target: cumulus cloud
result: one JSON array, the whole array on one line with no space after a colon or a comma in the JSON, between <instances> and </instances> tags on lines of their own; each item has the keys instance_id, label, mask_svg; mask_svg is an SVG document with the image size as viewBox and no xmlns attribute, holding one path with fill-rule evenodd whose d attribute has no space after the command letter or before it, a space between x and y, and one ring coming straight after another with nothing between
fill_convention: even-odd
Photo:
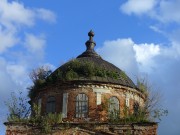
<instances>
[{"instance_id":1,"label":"cumulus cloud","mask_svg":"<svg viewBox=\"0 0 180 135\"><path fill-rule=\"evenodd\" d=\"M36 9L37 17L49 22L56 22L56 14L55 16L54 12L51 11L46 9L40 8L41 9Z\"/></svg>"},{"instance_id":2,"label":"cumulus cloud","mask_svg":"<svg viewBox=\"0 0 180 135\"><path fill-rule=\"evenodd\" d=\"M23 85L23 82L25 82L25 80L28 76L27 72L29 72L25 69L27 69L25 66L16 64L9 64L6 66L7 72L11 77L12 79L16 84Z\"/></svg>"},{"instance_id":3,"label":"cumulus cloud","mask_svg":"<svg viewBox=\"0 0 180 135\"><path fill-rule=\"evenodd\" d=\"M133 48L136 53L135 58L136 56L136 62L137 60L138 64L140 64L142 68L141 67L141 71L145 70L147 73L147 69L149 71L153 69L152 65L156 65L155 64L153 60L153 56L154 57L160 54L160 46L158 45L156 45L152 43L150 44L145 43L143 44L134 44Z\"/></svg>"},{"instance_id":4,"label":"cumulus cloud","mask_svg":"<svg viewBox=\"0 0 180 135\"><path fill-rule=\"evenodd\" d=\"M10 48L16 45L19 41L18 37L16 37L16 35L14 31L6 30L2 30L2 28L0 28L0 54L4 52L9 48Z\"/></svg>"},{"instance_id":5,"label":"cumulus cloud","mask_svg":"<svg viewBox=\"0 0 180 135\"><path fill-rule=\"evenodd\" d=\"M7 68L6 67L7 63L6 60L0 57L0 66L1 64L0 69L0 80L1 84L0 91L1 92L0 96L1 96L7 93L11 90L12 90L13 87L14 89L15 84L12 79L11 77L7 72ZM2 96L1 99L3 98Z\"/></svg>"},{"instance_id":6,"label":"cumulus cloud","mask_svg":"<svg viewBox=\"0 0 180 135\"><path fill-rule=\"evenodd\" d=\"M126 71L126 73L130 75L132 77L137 74L137 65L135 61L135 51L133 49L134 41L133 43L132 39L128 38L129 39L119 39L111 41L105 41L104 46L102 48L98 48L97 50L106 60L110 61L116 65L116 66L121 67L122 70ZM130 71L134 71L133 73ZM132 55L129 55L130 54Z\"/></svg>"},{"instance_id":7,"label":"cumulus cloud","mask_svg":"<svg viewBox=\"0 0 180 135\"><path fill-rule=\"evenodd\" d=\"M149 72L153 70L155 64L154 61L154 57L158 56L160 53L160 46L152 43L150 44L146 43L140 44L135 44L133 40L130 38L126 38L128 39L119 39L111 41L105 41L103 46L102 48L98 48L97 50L106 60L110 61L116 65L116 66L121 67L121 69L127 72L132 78L133 79L135 79L139 73L140 70L142 72L147 71L145 72L149 71Z\"/></svg>"},{"instance_id":8,"label":"cumulus cloud","mask_svg":"<svg viewBox=\"0 0 180 135\"><path fill-rule=\"evenodd\" d=\"M42 58L44 54L44 49L46 42L45 37L42 35L38 36L31 34L26 34L25 37L25 43L24 41L25 46L28 50L30 52L34 54L39 56L39 58Z\"/></svg>"},{"instance_id":9,"label":"cumulus cloud","mask_svg":"<svg viewBox=\"0 0 180 135\"><path fill-rule=\"evenodd\" d=\"M160 53L160 49L159 45L150 44L144 43L146 44L138 44L140 45L135 44L134 47L133 47L136 52L136 58L137 62L146 62L152 58L153 57L159 54Z\"/></svg>"},{"instance_id":10,"label":"cumulus cloud","mask_svg":"<svg viewBox=\"0 0 180 135\"><path fill-rule=\"evenodd\" d=\"M29 61L29 56L36 58L34 59L42 60L44 52L46 42L46 38L40 33L41 34L25 33L25 34L21 31L25 28L33 29L33 27L38 19L41 19L48 22L53 21L55 22L55 14L51 11L46 9L40 8L30 8L26 7L21 3L17 1L12 1L10 2L6 0L1 0L0 5L0 55L1 53L5 64L6 70L2 70L11 76L12 80L18 80L26 73L27 69L33 65L32 62L34 61ZM17 52L23 52L17 55L21 55L24 59L27 59L22 62L22 58L16 56L12 56L14 60L10 59L9 59L13 53L11 50L15 47ZM8 58L4 57L8 54ZM3 74L1 74L0 78L2 78ZM3 63L1 61L1 67ZM25 46L25 48L22 47Z\"/></svg>"},{"instance_id":11,"label":"cumulus cloud","mask_svg":"<svg viewBox=\"0 0 180 135\"><path fill-rule=\"evenodd\" d=\"M111 41L106 41L101 48L97 49L103 58L111 62L131 75L137 75L135 76L143 75L147 75L150 82L153 86L154 89L160 91L163 95L163 99L162 103L165 109L167 108L169 112L168 116L163 119L162 123L159 124L159 134L179 134L180 131L178 126L180 125L180 116L179 118L180 109L178 109L180 106L180 93L179 89L180 85L180 71L179 73L180 65L180 55L177 49L175 49L174 45L175 39L170 46L162 46L161 44L147 43L136 44L132 39L128 38L126 39L119 39ZM130 62L132 64L126 64ZM177 40L175 41L180 44ZM173 106L176 104L176 107Z\"/></svg>"},{"instance_id":12,"label":"cumulus cloud","mask_svg":"<svg viewBox=\"0 0 180 135\"><path fill-rule=\"evenodd\" d=\"M49 22L55 22L56 18L55 14L51 11L46 9L40 8L35 8L33 9L25 7L23 4L16 1L8 2L8 0L1 0L0 5L0 20L2 24L7 26L8 25L12 24L21 25L31 26L34 25L36 18L42 19Z\"/></svg>"},{"instance_id":13,"label":"cumulus cloud","mask_svg":"<svg viewBox=\"0 0 180 135\"><path fill-rule=\"evenodd\" d=\"M125 13L130 15L131 14L133 13L139 15L146 13L153 9L156 4L156 0L128 0L127 2L122 5L121 5L120 9Z\"/></svg>"},{"instance_id":14,"label":"cumulus cloud","mask_svg":"<svg viewBox=\"0 0 180 135\"><path fill-rule=\"evenodd\" d=\"M168 0L161 0L158 7L156 8L158 9L154 9L157 11L153 14L152 13L152 17L154 17L159 20L166 23L167 22L176 22L180 23L180 13L179 15L180 9L180 1L178 0L166 1Z\"/></svg>"},{"instance_id":15,"label":"cumulus cloud","mask_svg":"<svg viewBox=\"0 0 180 135\"><path fill-rule=\"evenodd\" d=\"M172 22L180 23L180 13L179 15L180 9L180 1L178 0L143 0L128 0L128 1L121 5L120 10L124 13L130 15L132 14L137 15L146 15L163 23L167 23Z\"/></svg>"},{"instance_id":16,"label":"cumulus cloud","mask_svg":"<svg viewBox=\"0 0 180 135\"><path fill-rule=\"evenodd\" d=\"M0 85L1 83L0 90L1 94L0 95L1 102L0 103L0 122L1 120L0 129L0 134L5 134L4 126L2 122L5 121L7 110L4 104L4 100L5 102L9 96L11 92L19 90L25 90L30 81L28 77L28 73L36 66L43 63L45 44L46 46L46 38L43 33L39 32L40 33L35 33L31 32L36 24L37 26L37 21L40 20L47 22L51 22L51 23L56 21L56 15L51 11L47 9L39 8L34 8L26 7L24 4L17 1L0 0ZM28 30L28 33L24 33L24 30Z\"/></svg>"},{"instance_id":17,"label":"cumulus cloud","mask_svg":"<svg viewBox=\"0 0 180 135\"><path fill-rule=\"evenodd\" d=\"M141 4L144 4L144 9L133 7L135 4L135 0L127 0L120 8L123 13L130 15L145 15L151 19L156 19L155 24L151 24L150 29L164 36L168 39L170 43L167 43L163 45L159 44L144 44L146 43L138 44L133 44L133 48L135 52L136 61L138 66L139 73L141 71L147 72L150 81L155 83L162 92L164 96L164 105L169 111L168 117L164 118L163 122L159 126L159 134L167 135L171 134L175 135L180 133L178 125L180 125L180 117L178 117L180 112L179 105L180 107L180 93L179 89L180 85L180 71L179 73L180 65L180 41L179 36L180 32L179 28L180 22L180 0L158 0L154 3L149 4L149 6L145 5L145 1L140 1Z\"/></svg>"},{"instance_id":18,"label":"cumulus cloud","mask_svg":"<svg viewBox=\"0 0 180 135\"><path fill-rule=\"evenodd\" d=\"M21 29L25 27L24 26L30 27L34 26L36 21L39 19L43 20L47 22L55 22L56 20L56 15L51 11L46 9L40 8L33 8L33 9L25 7L23 4L16 1L13 1L9 2L6 0L1 0L0 5L0 41L1 39L0 46L0 53L2 53L8 49L13 47L18 44L19 44L20 40L22 40L19 36Z\"/></svg>"},{"instance_id":19,"label":"cumulus cloud","mask_svg":"<svg viewBox=\"0 0 180 135\"><path fill-rule=\"evenodd\" d=\"M13 24L13 23L16 24L33 25L34 23L34 15L33 11L29 9L24 7L24 5L15 1L12 1L11 3L6 0L1 0L0 5L0 19L2 24L8 26L6 25Z\"/></svg>"}]
</instances>

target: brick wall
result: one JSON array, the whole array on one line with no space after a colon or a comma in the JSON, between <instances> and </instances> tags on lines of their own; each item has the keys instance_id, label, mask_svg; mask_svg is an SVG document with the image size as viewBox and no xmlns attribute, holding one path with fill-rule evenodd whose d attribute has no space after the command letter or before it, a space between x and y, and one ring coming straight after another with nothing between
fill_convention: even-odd
<instances>
[{"instance_id":1,"label":"brick wall","mask_svg":"<svg viewBox=\"0 0 180 135\"><path fill-rule=\"evenodd\" d=\"M63 125L66 125L62 123L62 124L54 128L53 133L52 131L51 135L94 135L92 134L101 135L157 135L157 123L137 123L125 125L119 124L110 125L106 123L95 123L97 124L92 123L88 125L87 123L85 124L70 124L70 126L68 128ZM5 123L6 127L6 135L44 135L44 133L41 133L39 128L29 125L21 123Z\"/></svg>"},{"instance_id":2,"label":"brick wall","mask_svg":"<svg viewBox=\"0 0 180 135\"><path fill-rule=\"evenodd\" d=\"M131 88L128 88L124 86L110 84L92 83L85 83L81 84L73 84L63 85L55 86L57 85L49 86L39 91L34 99L32 99L32 102L37 102L40 97L42 100L41 109L42 115L46 114L46 104L48 96L54 96L56 99L56 112L60 113L61 111L62 113L63 103L63 93L67 93L68 95L67 110L67 120L73 122L77 122L75 115L76 110L75 109L75 103L76 97L79 93L83 93L87 95L88 99L88 117L90 121L97 121L105 122L107 118L107 113L105 108L104 110L104 107L102 111L102 104L104 105L105 101L111 97L115 97L119 100L120 106L120 117L123 117L124 114L123 109L125 105L125 100L127 96L129 99L129 112L133 113L133 105L135 101L138 101L139 105L144 104L144 95L135 89ZM100 96L101 94L101 99L99 104L97 104L97 92Z\"/></svg>"}]
</instances>

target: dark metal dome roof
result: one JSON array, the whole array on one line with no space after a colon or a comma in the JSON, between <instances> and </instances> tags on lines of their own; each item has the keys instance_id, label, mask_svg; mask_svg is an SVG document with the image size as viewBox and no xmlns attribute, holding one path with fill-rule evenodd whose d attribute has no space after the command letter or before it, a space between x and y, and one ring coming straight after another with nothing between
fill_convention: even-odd
<instances>
[{"instance_id":1,"label":"dark metal dome roof","mask_svg":"<svg viewBox=\"0 0 180 135\"><path fill-rule=\"evenodd\" d=\"M92 63L94 67L97 67L101 69L106 72L112 72L118 75L118 77L116 78L111 77L107 76L101 76L95 75L90 77L82 74L80 76L79 74L81 73L76 73L79 75L69 80L65 80L68 81L80 81L97 82L108 83L119 84L125 86L131 87L132 88L136 88L136 87L132 80L121 70L114 65L104 60L94 51L94 47L96 44L93 40L94 33L92 30L88 33L89 39L86 43L86 47L87 47L86 51L84 52L75 59L77 62L82 63L88 63L86 62ZM59 73L67 73L67 69L73 68L72 63L75 60L71 60L58 68L58 69L53 72L52 75L55 75Z\"/></svg>"}]
</instances>

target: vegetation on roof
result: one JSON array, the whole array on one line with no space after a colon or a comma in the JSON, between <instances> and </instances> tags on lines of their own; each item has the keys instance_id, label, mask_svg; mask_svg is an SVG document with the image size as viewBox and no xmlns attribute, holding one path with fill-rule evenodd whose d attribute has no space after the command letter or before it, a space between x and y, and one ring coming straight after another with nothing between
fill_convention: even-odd
<instances>
[{"instance_id":1,"label":"vegetation on roof","mask_svg":"<svg viewBox=\"0 0 180 135\"><path fill-rule=\"evenodd\" d=\"M107 77L109 77L116 80L120 78L121 74L115 71L111 71L101 67L100 66L96 66L93 62L87 61L78 61L77 59L73 59L75 60L72 60L65 65L64 66L62 69L58 69L56 72L55 76L60 79L65 80L72 80L76 78L83 77L89 78L94 76L106 78ZM123 75L122 77L124 77Z\"/></svg>"},{"instance_id":2,"label":"vegetation on roof","mask_svg":"<svg viewBox=\"0 0 180 135\"><path fill-rule=\"evenodd\" d=\"M99 66L97 66L92 62L87 61L81 62L83 61L78 61L77 59L73 59L64 65L63 66L62 68L58 69L53 73L52 72L48 67L43 66L39 68L34 70L30 73L30 77L34 84L30 87L28 88L29 90L29 96L30 98L34 96L35 92L35 90L41 88L45 86L47 86L47 84L51 84L56 82L58 80L66 81L75 80L81 78L89 78L94 77L111 78L115 80L116 80L120 79L125 80L128 78L126 74L122 71L120 72L108 70Z\"/></svg>"}]
</instances>

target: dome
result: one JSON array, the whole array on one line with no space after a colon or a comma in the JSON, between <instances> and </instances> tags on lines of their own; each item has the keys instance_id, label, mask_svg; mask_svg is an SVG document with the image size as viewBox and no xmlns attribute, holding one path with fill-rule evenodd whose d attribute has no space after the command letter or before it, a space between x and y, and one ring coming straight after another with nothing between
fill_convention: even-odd
<instances>
[{"instance_id":1,"label":"dome","mask_svg":"<svg viewBox=\"0 0 180 135\"><path fill-rule=\"evenodd\" d=\"M134 88L136 88L135 84L133 82L125 73L125 72L120 69L114 65L102 59L100 55L97 54L94 50L94 48L96 44L93 40L94 33L92 30L88 33L89 39L86 43L86 47L87 47L86 51L84 52L75 59L73 59L66 63L61 66L53 72L50 76L57 79L57 78L61 81L77 81L82 82L80 81L91 82L98 82L105 83L118 84L129 87Z\"/></svg>"},{"instance_id":2,"label":"dome","mask_svg":"<svg viewBox=\"0 0 180 135\"><path fill-rule=\"evenodd\" d=\"M114 65L102 59L100 55L95 52L94 48L96 44L93 40L94 33L92 30L88 33L89 39L86 43L86 50L76 58L69 61L58 68L52 73L44 80L41 80L36 84L32 88L30 92L31 104L32 105L35 103L41 107L40 112L43 116L49 113L61 113L63 121L79 123L90 121L91 122L109 122L111 114L116 114L112 117L116 116L118 119L126 116L123 110L126 109L129 115L130 114L135 112L134 105L137 104L140 106L144 106L146 95L140 91L128 76L120 69Z\"/></svg>"}]
</instances>

